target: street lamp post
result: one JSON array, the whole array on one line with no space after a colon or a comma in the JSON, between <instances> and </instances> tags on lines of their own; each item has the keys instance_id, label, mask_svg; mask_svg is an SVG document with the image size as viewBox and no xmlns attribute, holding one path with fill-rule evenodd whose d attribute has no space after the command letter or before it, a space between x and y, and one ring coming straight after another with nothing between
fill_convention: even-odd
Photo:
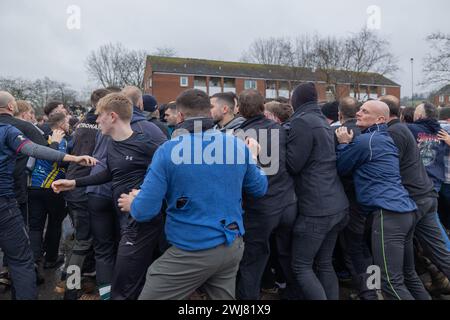
<instances>
[{"instance_id":1,"label":"street lamp post","mask_svg":"<svg viewBox=\"0 0 450 320\"><path fill-rule=\"evenodd\" d=\"M411 71L412 87L411 91L412 89L411 101L411 105L414 106L414 58L411 58Z\"/></svg>"}]
</instances>

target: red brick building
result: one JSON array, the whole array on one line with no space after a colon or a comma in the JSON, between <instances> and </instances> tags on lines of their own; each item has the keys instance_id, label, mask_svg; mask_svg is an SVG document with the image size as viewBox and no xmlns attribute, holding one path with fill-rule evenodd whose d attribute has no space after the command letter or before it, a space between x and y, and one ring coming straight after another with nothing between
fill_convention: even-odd
<instances>
[{"instance_id":1,"label":"red brick building","mask_svg":"<svg viewBox=\"0 0 450 320\"><path fill-rule=\"evenodd\" d=\"M315 72L309 69L280 66L206 60L149 56L147 59L144 77L144 92L153 95L162 104L175 100L180 93L187 89L194 88L203 90L211 96L216 93L232 91L238 94L243 90L252 88L257 90L268 99L280 97L290 98L293 90L299 84L303 82L314 82L318 90L320 101L328 101L350 95L357 97L362 101L372 98L377 98L382 95L390 94L400 98L400 85L379 74L373 73L356 74L351 72L337 71L327 74L319 70Z\"/></svg>"},{"instance_id":2,"label":"red brick building","mask_svg":"<svg viewBox=\"0 0 450 320\"><path fill-rule=\"evenodd\" d=\"M434 95L434 99L433 101L434 105L438 106L442 106L442 107L446 106L450 106L450 84L441 89Z\"/></svg>"}]
</instances>

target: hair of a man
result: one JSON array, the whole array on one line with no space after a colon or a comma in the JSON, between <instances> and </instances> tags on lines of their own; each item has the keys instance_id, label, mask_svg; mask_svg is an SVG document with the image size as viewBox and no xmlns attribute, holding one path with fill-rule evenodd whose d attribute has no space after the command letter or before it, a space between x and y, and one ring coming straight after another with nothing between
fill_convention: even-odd
<instances>
[{"instance_id":1,"label":"hair of a man","mask_svg":"<svg viewBox=\"0 0 450 320\"><path fill-rule=\"evenodd\" d=\"M359 101L356 99L352 97L343 97L339 102L338 110L343 118L344 121L348 121L347 120L356 118L356 114L359 110L361 105Z\"/></svg>"},{"instance_id":2,"label":"hair of a man","mask_svg":"<svg viewBox=\"0 0 450 320\"><path fill-rule=\"evenodd\" d=\"M102 88L94 91L93 92L91 95L91 103L92 107L96 107L100 99L104 97L110 93L112 93L113 92L107 89Z\"/></svg>"},{"instance_id":3,"label":"hair of a man","mask_svg":"<svg viewBox=\"0 0 450 320\"><path fill-rule=\"evenodd\" d=\"M45 106L44 111L44 112L48 117L52 112L52 111L56 109L59 105L63 105L63 102L59 101L51 101Z\"/></svg>"},{"instance_id":4,"label":"hair of a man","mask_svg":"<svg viewBox=\"0 0 450 320\"><path fill-rule=\"evenodd\" d=\"M140 101L141 101L143 94L141 90L137 87L133 86L126 86L122 91L122 93L126 95L131 101L133 104L133 106L138 106Z\"/></svg>"},{"instance_id":5,"label":"hair of a man","mask_svg":"<svg viewBox=\"0 0 450 320\"><path fill-rule=\"evenodd\" d=\"M104 97L99 100L96 110L96 114L112 112L116 113L122 121L130 121L132 117L133 111L133 106L131 100L126 96L122 93L110 93Z\"/></svg>"},{"instance_id":6,"label":"hair of a man","mask_svg":"<svg viewBox=\"0 0 450 320\"><path fill-rule=\"evenodd\" d=\"M52 130L56 129L56 128L66 121L66 115L63 113L55 113L50 116L48 122L47 122L49 126Z\"/></svg>"},{"instance_id":7,"label":"hair of a man","mask_svg":"<svg viewBox=\"0 0 450 320\"><path fill-rule=\"evenodd\" d=\"M278 118L281 122L285 122L286 121L292 116L294 112L293 108L290 104L286 103L281 103L277 101L271 101L273 102L269 102L264 105L266 111L270 112Z\"/></svg>"},{"instance_id":8,"label":"hair of a man","mask_svg":"<svg viewBox=\"0 0 450 320\"><path fill-rule=\"evenodd\" d=\"M18 100L16 101L17 105L17 112L15 112L14 116L18 116L22 114L30 111L30 113L33 109L31 105L28 101L22 100Z\"/></svg>"},{"instance_id":9,"label":"hair of a man","mask_svg":"<svg viewBox=\"0 0 450 320\"><path fill-rule=\"evenodd\" d=\"M383 102L388 105L390 112L390 117L399 117L400 115L400 100L396 97L391 95L388 95L381 97L379 100Z\"/></svg>"},{"instance_id":10,"label":"hair of a man","mask_svg":"<svg viewBox=\"0 0 450 320\"><path fill-rule=\"evenodd\" d=\"M265 101L263 96L256 90L252 89L248 89L243 91L239 96L239 109L240 115L247 119L251 118L264 113L264 103Z\"/></svg>"},{"instance_id":11,"label":"hair of a man","mask_svg":"<svg viewBox=\"0 0 450 320\"><path fill-rule=\"evenodd\" d=\"M425 116L428 119L432 119L437 120L438 118L438 109L432 103L428 102L424 102L423 105L422 104L424 110Z\"/></svg>"},{"instance_id":12,"label":"hair of a man","mask_svg":"<svg viewBox=\"0 0 450 320\"><path fill-rule=\"evenodd\" d=\"M201 116L210 117L210 113L211 105L209 96L204 92L200 90L196 89L188 89L179 95L176 100L176 104L177 110L183 114L185 118L194 117L199 117Z\"/></svg>"},{"instance_id":13,"label":"hair of a man","mask_svg":"<svg viewBox=\"0 0 450 320\"><path fill-rule=\"evenodd\" d=\"M230 114L234 114L234 110L235 102L234 96L228 93L217 93L210 98L213 99L213 98L217 100L217 102L221 107L226 106L228 107L228 109L227 113Z\"/></svg>"},{"instance_id":14,"label":"hair of a man","mask_svg":"<svg viewBox=\"0 0 450 320\"><path fill-rule=\"evenodd\" d=\"M445 108L441 108L439 112L439 120L443 120L446 121L450 119L450 107L443 107Z\"/></svg>"}]
</instances>

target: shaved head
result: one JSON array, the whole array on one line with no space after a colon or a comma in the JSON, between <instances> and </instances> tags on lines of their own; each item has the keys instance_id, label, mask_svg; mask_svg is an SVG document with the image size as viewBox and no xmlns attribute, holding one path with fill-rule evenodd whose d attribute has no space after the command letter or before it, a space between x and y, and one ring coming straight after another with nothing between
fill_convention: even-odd
<instances>
[{"instance_id":1,"label":"shaved head","mask_svg":"<svg viewBox=\"0 0 450 320\"><path fill-rule=\"evenodd\" d=\"M381 101L377 101L375 100L373 101L369 101L364 104L366 107L372 109L375 115L382 117L389 118L390 111L388 105L385 103Z\"/></svg>"},{"instance_id":2,"label":"shaved head","mask_svg":"<svg viewBox=\"0 0 450 320\"><path fill-rule=\"evenodd\" d=\"M143 107L143 96L142 91L138 88L134 86L126 86L122 91L122 93L126 96L132 101L133 105L138 107L142 109Z\"/></svg>"},{"instance_id":3,"label":"shaved head","mask_svg":"<svg viewBox=\"0 0 450 320\"><path fill-rule=\"evenodd\" d=\"M11 102L15 101L15 98L9 93L5 91L0 91L0 108L6 108Z\"/></svg>"},{"instance_id":4,"label":"shaved head","mask_svg":"<svg viewBox=\"0 0 450 320\"><path fill-rule=\"evenodd\" d=\"M387 123L387 122L390 117L390 111L388 105L385 103L380 101L372 100L364 103L360 110L357 114L357 126L364 130L374 125Z\"/></svg>"}]
</instances>

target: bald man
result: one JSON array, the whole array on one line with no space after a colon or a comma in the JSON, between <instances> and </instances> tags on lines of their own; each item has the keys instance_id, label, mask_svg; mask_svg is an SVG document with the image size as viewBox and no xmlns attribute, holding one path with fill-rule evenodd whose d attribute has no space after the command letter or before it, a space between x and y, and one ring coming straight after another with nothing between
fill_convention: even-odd
<instances>
[{"instance_id":1,"label":"bald man","mask_svg":"<svg viewBox=\"0 0 450 320\"><path fill-rule=\"evenodd\" d=\"M389 107L381 101L369 101L362 106L357 114L357 125L363 132L353 140L353 133L349 134L346 127L338 129L336 134L340 144L337 148L337 168L340 176L353 175L357 199L363 213L367 215L368 223L371 229L371 242L374 264L380 268L381 274L381 288L385 299L408 300L420 299L429 300L430 297L422 284L415 271L413 250L414 213L417 207L402 184L400 174L398 150L388 133L386 124L390 115Z\"/></svg>"}]
</instances>

